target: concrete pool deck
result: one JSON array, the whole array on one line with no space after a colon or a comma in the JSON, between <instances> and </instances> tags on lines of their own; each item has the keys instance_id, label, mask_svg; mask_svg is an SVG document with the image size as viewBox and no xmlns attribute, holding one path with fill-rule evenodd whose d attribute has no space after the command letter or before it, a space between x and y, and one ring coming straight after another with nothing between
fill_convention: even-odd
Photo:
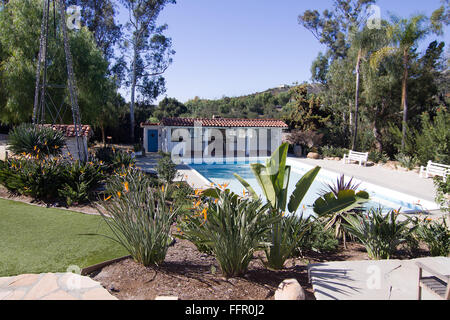
<instances>
[{"instance_id":1,"label":"concrete pool deck","mask_svg":"<svg viewBox=\"0 0 450 320\"><path fill-rule=\"evenodd\" d=\"M309 278L313 288L315 296L317 300L418 300L418 289L419 269L415 262L420 262L438 272L444 275L450 275L450 258L442 257L435 257L433 258L423 258L408 260L353 261L331 262L309 265L308 270ZM424 289L422 292L422 300L439 300L439 298ZM425 270L423 276L431 276Z\"/></svg>"},{"instance_id":2,"label":"concrete pool deck","mask_svg":"<svg viewBox=\"0 0 450 320\"><path fill-rule=\"evenodd\" d=\"M313 166L321 166L323 169L337 173L345 174L346 176L353 177L357 179L383 187L394 190L429 201L434 201L435 194L436 190L434 186L433 179L429 178L427 179L419 177L419 174L413 171L400 171L388 169L377 165L364 167L357 164L345 164L341 161L327 160L316 160L301 158L289 157L290 160Z\"/></svg>"}]
</instances>

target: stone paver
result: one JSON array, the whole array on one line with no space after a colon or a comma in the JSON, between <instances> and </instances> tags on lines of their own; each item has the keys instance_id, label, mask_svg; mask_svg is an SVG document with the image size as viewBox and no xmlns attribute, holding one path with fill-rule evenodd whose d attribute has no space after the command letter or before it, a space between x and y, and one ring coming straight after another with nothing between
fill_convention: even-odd
<instances>
[{"instance_id":1,"label":"stone paver","mask_svg":"<svg viewBox=\"0 0 450 320\"><path fill-rule=\"evenodd\" d=\"M26 274L13 277L8 277L0 278L0 300L118 300L113 296L97 282L88 277L72 273L47 273L45 274Z\"/></svg>"},{"instance_id":2,"label":"stone paver","mask_svg":"<svg viewBox=\"0 0 450 320\"><path fill-rule=\"evenodd\" d=\"M415 263L419 261L424 264L442 274L446 275L450 275L450 258L442 257L436 257L434 258L424 258L409 260L354 261L330 262L309 265L308 269L315 296L317 300L417 300L419 270ZM423 290L422 300L435 300L439 298L425 290ZM425 270L423 275L427 276Z\"/></svg>"}]
</instances>

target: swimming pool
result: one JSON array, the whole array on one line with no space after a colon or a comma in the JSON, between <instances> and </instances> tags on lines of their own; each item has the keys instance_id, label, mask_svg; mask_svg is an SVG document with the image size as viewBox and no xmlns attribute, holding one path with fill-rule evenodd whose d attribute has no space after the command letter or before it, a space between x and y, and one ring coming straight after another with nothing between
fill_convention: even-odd
<instances>
[{"instance_id":1,"label":"swimming pool","mask_svg":"<svg viewBox=\"0 0 450 320\"><path fill-rule=\"evenodd\" d=\"M238 194L243 194L244 188L240 182L234 177L233 173L237 173L251 185L255 192L263 197L262 191L250 168L250 163L260 162L264 163L266 159L255 159L251 161L234 161L230 163L218 164L208 164L204 163L200 164L190 164L189 166L205 178L209 183L220 184L228 184L229 189ZM371 200L365 204L365 208L377 207L381 207L386 211L393 209L399 210L404 213L413 213L419 211L434 210L438 208L435 203L421 199L402 193L362 181L357 179L352 179L356 183L360 183L359 190L366 190L370 195ZM303 200L304 212L308 215L313 213L312 206L322 190L326 189L326 185L330 184L334 185L340 174L326 170L322 168L308 192ZM304 174L314 167L290 159L286 163L292 167L290 181L288 188L289 191L288 196L293 192L296 184ZM346 182L352 177L346 177Z\"/></svg>"}]
</instances>

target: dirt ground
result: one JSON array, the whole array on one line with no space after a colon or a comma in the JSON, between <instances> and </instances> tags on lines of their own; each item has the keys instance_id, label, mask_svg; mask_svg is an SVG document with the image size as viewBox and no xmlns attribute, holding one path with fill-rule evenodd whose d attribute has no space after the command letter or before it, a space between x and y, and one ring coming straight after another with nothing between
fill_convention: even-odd
<instances>
[{"instance_id":1,"label":"dirt ground","mask_svg":"<svg viewBox=\"0 0 450 320\"><path fill-rule=\"evenodd\" d=\"M283 280L296 278L305 290L307 300L315 300L312 288L308 279L307 264L328 261L353 260L364 260L368 258L363 246L355 243L348 244L348 249L340 248L338 253L331 255L309 254L302 259L289 259L282 271L272 271L265 268L261 260L263 253L257 253L250 264L248 273L244 277L228 279L222 277L219 267L213 256L200 253L193 244L188 241L177 239L176 244L168 250L165 262L160 267L145 267L135 262L130 258L105 267L101 270L90 275L95 281L99 281L111 294L122 300L152 300L159 296L176 296L183 300L272 300L276 289Z\"/></svg>"}]
</instances>

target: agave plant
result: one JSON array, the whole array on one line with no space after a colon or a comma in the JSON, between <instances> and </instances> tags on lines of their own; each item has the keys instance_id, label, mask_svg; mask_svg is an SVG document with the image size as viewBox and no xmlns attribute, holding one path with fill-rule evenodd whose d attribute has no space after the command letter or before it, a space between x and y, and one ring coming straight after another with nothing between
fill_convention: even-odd
<instances>
[{"instance_id":1,"label":"agave plant","mask_svg":"<svg viewBox=\"0 0 450 320\"><path fill-rule=\"evenodd\" d=\"M347 182L345 182L345 175L342 175L338 178L337 179L336 184L327 184L325 189L321 189L321 195L327 194L327 193L331 191L337 198L339 191L346 190L354 190L356 191L359 187L361 183L353 183L353 178L352 178Z\"/></svg>"},{"instance_id":2,"label":"agave plant","mask_svg":"<svg viewBox=\"0 0 450 320\"><path fill-rule=\"evenodd\" d=\"M336 238L343 240L344 247L346 247L346 238L347 240L346 229L344 228L345 220L345 216L356 214L352 210L360 208L363 204L369 200L369 194L364 191L356 192L360 185L359 183L353 183L353 177L346 184L344 175L342 175L337 180L336 184L332 185L327 185L327 188L321 191L321 196L314 202L313 209L319 219L323 221L325 225L325 230L334 229Z\"/></svg>"}]
</instances>

